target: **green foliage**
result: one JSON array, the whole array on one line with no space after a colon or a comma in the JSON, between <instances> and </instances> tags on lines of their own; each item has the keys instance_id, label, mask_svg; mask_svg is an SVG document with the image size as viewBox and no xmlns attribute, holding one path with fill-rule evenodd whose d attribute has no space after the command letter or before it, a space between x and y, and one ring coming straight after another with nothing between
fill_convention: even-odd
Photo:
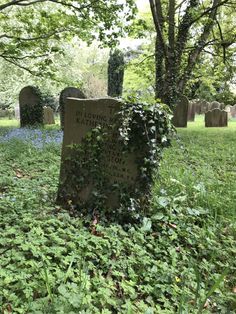
<instances>
[{"instance_id":1,"label":"green foliage","mask_svg":"<svg viewBox=\"0 0 236 314\"><path fill-rule=\"evenodd\" d=\"M117 97L122 96L123 87L124 71L124 55L122 51L118 49L114 49L116 50L111 50L110 55L108 62L108 95L112 97Z\"/></svg>"},{"instance_id":2,"label":"green foliage","mask_svg":"<svg viewBox=\"0 0 236 314\"><path fill-rule=\"evenodd\" d=\"M20 102L20 121L21 127L30 126L38 126L43 124L43 97L39 88L37 87L31 86L25 87L29 89L30 89L32 94L36 96L35 97L38 101L34 105L32 104L26 104L25 101L22 105Z\"/></svg>"},{"instance_id":3,"label":"green foliage","mask_svg":"<svg viewBox=\"0 0 236 314\"><path fill-rule=\"evenodd\" d=\"M136 7L133 0L127 0L122 3L118 3L114 0L110 0L108 4L106 0L102 0L97 3L93 1L82 0L75 4L73 1L69 0L62 2L56 0L52 1L39 1L23 4L20 1L16 3L10 1L0 6L1 15L0 18L0 24L2 32L0 40L0 55L6 61L28 71L33 74L43 74L46 76L53 76L50 66L54 64L54 58L63 53L60 42L64 40L70 40L75 36L86 42L91 44L97 38L106 45L111 45L117 43L118 36L124 34L125 28L136 12Z\"/></svg>"},{"instance_id":4,"label":"green foliage","mask_svg":"<svg viewBox=\"0 0 236 314\"><path fill-rule=\"evenodd\" d=\"M236 284L235 273L236 269L235 254L236 233L235 196L235 122L230 122L228 129L215 130L203 129L203 121L190 124L189 129L179 131L180 139L167 150L161 164L160 174L157 178L149 213L139 224L128 224L123 227L116 223L109 224L82 217L72 217L53 204L57 188L60 160L60 147L50 146L43 150L36 149L28 144L12 142L0 143L0 170L3 175L0 180L0 307L2 311L16 313L48 314L69 313L134 313L187 314L234 313L236 304L234 291ZM7 131L0 129L0 135Z\"/></svg>"}]
</instances>

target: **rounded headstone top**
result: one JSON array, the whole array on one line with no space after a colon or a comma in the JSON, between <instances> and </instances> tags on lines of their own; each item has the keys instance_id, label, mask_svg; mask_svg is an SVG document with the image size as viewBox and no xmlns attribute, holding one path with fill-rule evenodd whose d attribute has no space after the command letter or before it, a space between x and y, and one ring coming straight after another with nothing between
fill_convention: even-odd
<instances>
[{"instance_id":1,"label":"rounded headstone top","mask_svg":"<svg viewBox=\"0 0 236 314\"><path fill-rule=\"evenodd\" d=\"M20 92L19 97L19 101L20 105L33 105L33 106L38 104L39 103L41 99L41 95L40 91L37 87L31 86L25 86Z\"/></svg>"}]
</instances>

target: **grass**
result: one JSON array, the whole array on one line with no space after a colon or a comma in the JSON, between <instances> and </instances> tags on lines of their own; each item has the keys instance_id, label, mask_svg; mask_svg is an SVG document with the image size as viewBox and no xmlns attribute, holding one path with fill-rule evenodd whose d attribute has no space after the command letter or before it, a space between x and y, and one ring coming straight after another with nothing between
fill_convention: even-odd
<instances>
[{"instance_id":1,"label":"grass","mask_svg":"<svg viewBox=\"0 0 236 314\"><path fill-rule=\"evenodd\" d=\"M178 129L178 139L174 141L172 147L165 152L158 177L155 181L152 204L148 215L141 224L123 227L117 224L108 225L101 222L94 225L92 218L84 217L73 218L54 204L57 189L60 163L60 145L47 145L37 149L31 143L13 139L0 143L0 306L2 313L69 313L156 313L161 314L186 313L234 313L236 306L235 296L236 278L235 244L236 232L236 206L235 202L236 190L236 143L235 139L236 123L231 121L228 128L204 128L202 117L198 117L196 123L189 123L188 129ZM0 134L8 132L10 128L18 126L14 120L0 120ZM47 127L43 132L50 133L51 129Z\"/></svg>"}]
</instances>

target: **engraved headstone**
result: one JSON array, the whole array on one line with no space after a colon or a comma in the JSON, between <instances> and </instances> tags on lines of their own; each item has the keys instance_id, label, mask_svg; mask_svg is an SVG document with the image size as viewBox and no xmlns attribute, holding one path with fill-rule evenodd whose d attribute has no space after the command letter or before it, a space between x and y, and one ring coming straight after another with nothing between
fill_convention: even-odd
<instances>
[{"instance_id":1,"label":"engraved headstone","mask_svg":"<svg viewBox=\"0 0 236 314\"><path fill-rule=\"evenodd\" d=\"M79 89L74 87L68 87L63 90L62 91L59 98L59 104L60 118L61 128L64 129L64 125L65 103L67 98L70 97L74 98L85 99L86 97L83 92Z\"/></svg>"},{"instance_id":2,"label":"engraved headstone","mask_svg":"<svg viewBox=\"0 0 236 314\"><path fill-rule=\"evenodd\" d=\"M227 127L228 125L228 114L226 111L218 109L213 109L213 110L206 112L205 117L205 127Z\"/></svg>"},{"instance_id":3,"label":"engraved headstone","mask_svg":"<svg viewBox=\"0 0 236 314\"><path fill-rule=\"evenodd\" d=\"M180 95L178 102L173 111L173 115L172 122L175 127L187 127L188 114L188 110L189 102L187 97L183 95Z\"/></svg>"},{"instance_id":4,"label":"engraved headstone","mask_svg":"<svg viewBox=\"0 0 236 314\"><path fill-rule=\"evenodd\" d=\"M188 110L188 121L194 121L195 119L195 112L196 104L194 102L190 101L189 103Z\"/></svg>"},{"instance_id":5,"label":"engraved headstone","mask_svg":"<svg viewBox=\"0 0 236 314\"><path fill-rule=\"evenodd\" d=\"M43 123L43 114L42 97L39 89L35 87L31 86L25 86L20 92L19 96L20 118L20 123L21 127L28 126L38 125Z\"/></svg>"},{"instance_id":6,"label":"engraved headstone","mask_svg":"<svg viewBox=\"0 0 236 314\"><path fill-rule=\"evenodd\" d=\"M109 134L108 138L104 144L102 152L102 157L100 161L99 166L105 176L104 191L106 198L106 207L113 208L119 206L120 196L116 190L115 194L111 188L116 184L122 184L130 191L135 191L138 187L139 181L138 179L139 167L137 163L137 157L134 153L122 151L122 146L118 139L118 134L117 129L108 129L111 123L117 122L114 117L120 109L122 103L112 98L98 99L88 99L84 100L78 99L68 98L65 107L65 123L62 154L62 158L57 203L64 205L70 200L73 204L88 204L94 196L94 187L98 184L97 179L87 174L83 180L82 185L78 184L77 180L82 178L81 173L78 173L78 164L74 163L72 156L76 156L76 151L73 145L82 143L89 132L96 127L99 126ZM89 156L85 156L86 162Z\"/></svg>"},{"instance_id":7,"label":"engraved headstone","mask_svg":"<svg viewBox=\"0 0 236 314\"><path fill-rule=\"evenodd\" d=\"M51 107L48 107L44 106L43 109L43 123L46 124L55 124L54 113Z\"/></svg>"}]
</instances>

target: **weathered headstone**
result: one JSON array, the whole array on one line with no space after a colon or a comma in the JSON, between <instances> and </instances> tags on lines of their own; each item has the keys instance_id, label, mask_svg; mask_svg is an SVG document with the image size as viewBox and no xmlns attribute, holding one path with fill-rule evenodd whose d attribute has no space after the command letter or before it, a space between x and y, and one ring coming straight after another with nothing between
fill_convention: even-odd
<instances>
[{"instance_id":1,"label":"weathered headstone","mask_svg":"<svg viewBox=\"0 0 236 314\"><path fill-rule=\"evenodd\" d=\"M226 111L218 109L213 109L213 110L206 112L205 117L205 127L227 127L228 123L228 114Z\"/></svg>"},{"instance_id":2,"label":"weathered headstone","mask_svg":"<svg viewBox=\"0 0 236 314\"><path fill-rule=\"evenodd\" d=\"M214 101L210 103L209 110L218 109L222 109L221 106L221 104L219 102L215 101Z\"/></svg>"},{"instance_id":3,"label":"weathered headstone","mask_svg":"<svg viewBox=\"0 0 236 314\"><path fill-rule=\"evenodd\" d=\"M172 122L175 127L187 127L188 114L188 110L189 102L187 97L183 95L180 95L178 102L173 111L173 117Z\"/></svg>"},{"instance_id":4,"label":"weathered headstone","mask_svg":"<svg viewBox=\"0 0 236 314\"><path fill-rule=\"evenodd\" d=\"M38 125L43 123L43 111L42 96L40 90L36 87L30 86L28 86L23 88L20 92L19 96L20 116L20 123L21 127L28 126Z\"/></svg>"},{"instance_id":5,"label":"weathered headstone","mask_svg":"<svg viewBox=\"0 0 236 314\"><path fill-rule=\"evenodd\" d=\"M82 143L89 132L99 125L103 130L107 130L108 134L108 138L104 144L102 152L102 157L99 164L99 167L103 174L105 179L104 184L104 192L106 199L106 207L113 208L119 206L120 195L112 190L112 186L116 184L123 184L129 190L136 190L138 183L138 177L139 167L136 161L137 157L134 153L123 152L121 143L118 140L118 134L117 129L109 129L109 124L114 123L115 115L121 108L121 102L111 98L101 99L89 99L85 100L68 98L65 107L65 123L62 154L62 158L59 187L57 201L58 204L66 205L69 200L73 204L88 204L94 196L94 191L97 184L101 184L96 178L92 178L87 169L82 169L85 173L85 177L80 173L78 173L78 161L72 159L76 159L76 152L73 145ZM85 156L88 160L90 156ZM78 155L81 156L81 151ZM107 190L105 186L109 187Z\"/></svg>"},{"instance_id":6,"label":"weathered headstone","mask_svg":"<svg viewBox=\"0 0 236 314\"><path fill-rule=\"evenodd\" d=\"M83 92L79 89L74 87L68 87L63 90L62 91L59 98L59 104L60 118L61 128L64 129L64 125L65 105L66 99L69 97L82 99L86 99L86 97Z\"/></svg>"},{"instance_id":7,"label":"weathered headstone","mask_svg":"<svg viewBox=\"0 0 236 314\"><path fill-rule=\"evenodd\" d=\"M19 106L16 106L14 109L15 114L15 118L16 120L20 120L20 111Z\"/></svg>"},{"instance_id":8,"label":"weathered headstone","mask_svg":"<svg viewBox=\"0 0 236 314\"><path fill-rule=\"evenodd\" d=\"M236 103L235 105L230 107L230 114L233 119L235 119L236 117Z\"/></svg>"},{"instance_id":9,"label":"weathered headstone","mask_svg":"<svg viewBox=\"0 0 236 314\"><path fill-rule=\"evenodd\" d=\"M194 102L190 101L189 103L188 110L188 121L194 121L195 119L195 110L196 106Z\"/></svg>"},{"instance_id":10,"label":"weathered headstone","mask_svg":"<svg viewBox=\"0 0 236 314\"><path fill-rule=\"evenodd\" d=\"M51 107L44 106L43 109L43 123L46 124L55 124L54 113Z\"/></svg>"}]
</instances>

